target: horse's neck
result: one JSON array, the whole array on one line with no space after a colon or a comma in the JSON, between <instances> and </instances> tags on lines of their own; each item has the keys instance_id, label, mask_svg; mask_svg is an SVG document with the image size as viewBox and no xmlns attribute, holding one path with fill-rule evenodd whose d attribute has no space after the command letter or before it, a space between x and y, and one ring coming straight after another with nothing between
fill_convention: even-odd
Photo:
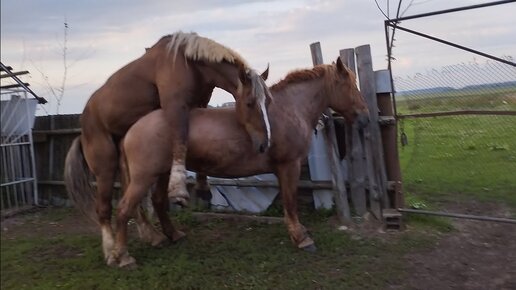
<instances>
[{"instance_id":1,"label":"horse's neck","mask_svg":"<svg viewBox=\"0 0 516 290\"><path fill-rule=\"evenodd\" d=\"M309 127L315 127L319 118L324 110L329 106L326 98L324 95L324 79L315 79L313 80L291 84L279 90L272 90L271 92L274 97L274 106L281 111L287 110L292 111L291 114L295 114L300 121L305 121Z\"/></svg>"},{"instance_id":2,"label":"horse's neck","mask_svg":"<svg viewBox=\"0 0 516 290\"><path fill-rule=\"evenodd\" d=\"M224 63L204 63L199 65L200 72L205 80L209 84L220 88L224 90L233 95L236 95L238 87L238 69L236 65L223 62Z\"/></svg>"}]
</instances>

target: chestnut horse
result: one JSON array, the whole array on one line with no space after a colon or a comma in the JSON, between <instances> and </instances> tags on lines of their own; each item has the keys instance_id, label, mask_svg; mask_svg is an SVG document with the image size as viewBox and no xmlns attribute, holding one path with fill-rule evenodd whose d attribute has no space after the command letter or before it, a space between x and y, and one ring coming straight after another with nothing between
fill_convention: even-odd
<instances>
[{"instance_id":1,"label":"chestnut horse","mask_svg":"<svg viewBox=\"0 0 516 290\"><path fill-rule=\"evenodd\" d=\"M190 116L190 125L191 131L188 138L189 147L186 162L187 168L199 174L225 178L234 178L266 173L273 173L278 177L283 204L285 220L291 240L297 247L307 250L315 250L314 242L298 219L296 194L302 160L307 156L313 131L322 112L329 106L344 117L349 122L353 122L356 118L363 127L368 123L369 117L367 106L356 85L354 74L338 58L335 65L318 65L312 69L295 71L289 74L285 78L270 89L273 97L268 108L272 131L271 147L266 154L258 154L252 147L252 143L243 127L236 122L236 112L232 109L193 109ZM171 146L174 137L171 129L166 120L166 111L156 110L142 118L132 126L121 143L123 169L128 176L128 185L118 205L116 221L117 226L115 246L112 258L120 266L135 265L135 260L129 254L127 248L127 221L135 214L139 228L148 228L144 231L147 238L155 245L166 238L152 227L138 208L141 201L152 185L157 182L157 188L152 197L154 206L166 235L179 238L185 234L173 228L166 212L166 180L171 160Z\"/></svg>"},{"instance_id":2,"label":"chestnut horse","mask_svg":"<svg viewBox=\"0 0 516 290\"><path fill-rule=\"evenodd\" d=\"M114 243L111 225L112 205L112 191L119 162L118 142L136 121L150 112L161 107L172 138L170 155L167 159L172 166L168 189L169 197L185 205L189 197L185 184L186 171L184 166L189 125L189 112L194 107L206 107L215 86L224 89L233 95L236 101L236 117L234 121L240 123L252 140L254 152L264 152L270 144L270 126L266 109L266 97L270 93L261 76L249 68L243 58L230 49L216 42L193 33L178 33L163 37L140 57L114 73L91 97L87 103L80 120L82 132L68 153L65 165L65 180L70 198L80 209L91 208L81 203L89 201L83 198L86 190L93 194L88 180L80 179L90 170L96 178L97 188L95 199L96 217L93 211L85 212L89 217L98 221L101 229L105 259L111 254ZM75 167L73 166L85 161L88 166Z\"/></svg>"}]
</instances>

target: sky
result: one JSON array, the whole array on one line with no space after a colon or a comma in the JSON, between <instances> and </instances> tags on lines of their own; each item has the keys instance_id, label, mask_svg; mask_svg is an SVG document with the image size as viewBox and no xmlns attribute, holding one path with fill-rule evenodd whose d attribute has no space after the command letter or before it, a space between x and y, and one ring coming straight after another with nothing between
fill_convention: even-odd
<instances>
[{"instance_id":1,"label":"sky","mask_svg":"<svg viewBox=\"0 0 516 290\"><path fill-rule=\"evenodd\" d=\"M387 68L384 23L385 18L378 6L390 17L394 17L398 1L377 0L378 7L374 0L320 0L316 1L300 0L275 1L271 0L215 0L211 1L193 0L86 0L80 1L58 0L1 0L1 61L17 70L29 70L32 74L23 78L38 95L47 99L49 104L39 107L37 114L80 113L89 97L115 71L144 53L144 48L151 46L161 37L178 31L195 32L225 45L239 52L260 73L270 63L269 86L278 81L291 70L312 67L309 45L314 42L321 42L324 60L327 64L336 59L340 49L351 48L366 44L371 45L374 70ZM449 40L497 56L516 56L516 2L498 6L402 22L403 26ZM474 56L397 31L394 51L393 75L398 76L409 76L431 68L471 60ZM476 0L404 0L404 16L488 2ZM215 106L233 100L232 96L218 88L214 93L210 104ZM66 75L64 95L59 107L53 94L57 94ZM64 44L65 21L68 25L66 46ZM66 73L63 58L63 48L66 48Z\"/></svg>"}]
</instances>

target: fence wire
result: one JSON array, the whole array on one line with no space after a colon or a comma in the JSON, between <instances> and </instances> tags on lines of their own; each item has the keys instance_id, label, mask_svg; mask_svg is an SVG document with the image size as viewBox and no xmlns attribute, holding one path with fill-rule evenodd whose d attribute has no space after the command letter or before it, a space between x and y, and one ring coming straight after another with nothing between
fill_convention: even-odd
<instances>
[{"instance_id":1,"label":"fence wire","mask_svg":"<svg viewBox=\"0 0 516 290\"><path fill-rule=\"evenodd\" d=\"M474 59L466 63L461 63L428 70L410 77L395 77L397 114L399 118L400 157L405 190L414 193L422 192L434 194L465 193L485 197L516 197L516 114L516 67L495 61ZM514 58L506 55L504 59L514 62Z\"/></svg>"}]
</instances>

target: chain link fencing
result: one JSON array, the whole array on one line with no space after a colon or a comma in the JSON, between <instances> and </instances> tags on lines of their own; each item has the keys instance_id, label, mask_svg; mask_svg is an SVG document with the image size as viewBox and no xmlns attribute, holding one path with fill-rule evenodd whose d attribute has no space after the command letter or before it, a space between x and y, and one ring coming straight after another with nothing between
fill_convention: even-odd
<instances>
[{"instance_id":1,"label":"chain link fencing","mask_svg":"<svg viewBox=\"0 0 516 290\"><path fill-rule=\"evenodd\" d=\"M409 193L420 193L439 198L454 198L463 194L483 199L504 199L516 206L516 66L491 60L474 58L470 61L434 68L410 77L394 77L396 93L396 107L399 120L400 158L405 191ZM502 58L514 63L513 56L505 56Z\"/></svg>"}]
</instances>

